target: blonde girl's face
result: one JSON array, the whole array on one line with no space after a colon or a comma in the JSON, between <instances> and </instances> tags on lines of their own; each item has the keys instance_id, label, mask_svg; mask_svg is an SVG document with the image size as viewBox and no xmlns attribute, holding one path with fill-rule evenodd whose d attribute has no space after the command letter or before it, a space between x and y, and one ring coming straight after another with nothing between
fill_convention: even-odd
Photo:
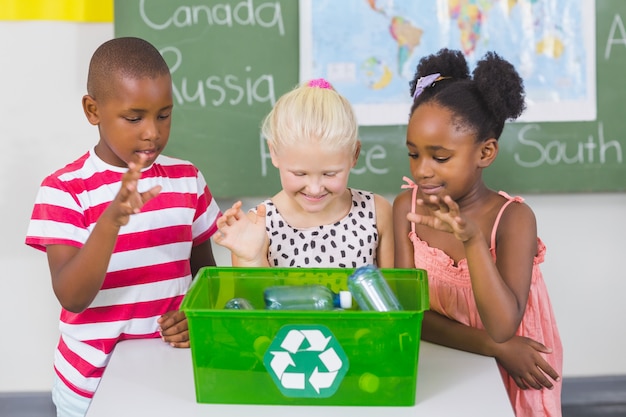
<instances>
[{"instance_id":1,"label":"blonde girl's face","mask_svg":"<svg viewBox=\"0 0 626 417\"><path fill-rule=\"evenodd\" d=\"M316 213L331 209L333 205L346 191L351 168L355 166L358 155L358 148L355 153L348 149L330 149L315 143L287 145L276 150L270 145L270 151L273 164L279 171L283 192L305 212Z\"/></svg>"}]
</instances>

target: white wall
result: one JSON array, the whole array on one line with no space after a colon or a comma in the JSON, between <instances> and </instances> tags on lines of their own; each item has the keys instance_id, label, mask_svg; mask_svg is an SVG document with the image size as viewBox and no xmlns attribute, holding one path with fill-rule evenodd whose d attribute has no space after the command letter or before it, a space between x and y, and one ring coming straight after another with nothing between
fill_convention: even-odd
<instances>
[{"instance_id":1,"label":"white wall","mask_svg":"<svg viewBox=\"0 0 626 417\"><path fill-rule=\"evenodd\" d=\"M44 176L76 158L96 142L97 130L87 123L80 105L85 89L88 61L96 46L113 36L112 24L81 24L50 22L0 22L0 191L0 217L3 221L0 249L0 300L2 323L0 334L0 392L49 390L53 374L52 365L53 352L58 336L57 323L59 307L51 288L45 254L24 245L24 238L36 191ZM610 194L538 195L525 196L537 215L541 236L549 247L544 272L552 298L565 348L564 376L580 376L626 374L626 361L622 359L626 346L626 333L621 322L626 315L626 274L623 267L626 197L624 193ZM216 252L219 265L229 265L229 255L218 248ZM257 199L246 199L248 208Z\"/></svg>"}]
</instances>

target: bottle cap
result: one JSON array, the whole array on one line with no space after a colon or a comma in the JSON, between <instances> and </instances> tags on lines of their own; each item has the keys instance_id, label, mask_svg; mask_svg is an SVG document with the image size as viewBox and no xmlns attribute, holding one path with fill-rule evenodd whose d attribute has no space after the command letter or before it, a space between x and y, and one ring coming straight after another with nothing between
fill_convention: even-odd
<instances>
[{"instance_id":1,"label":"bottle cap","mask_svg":"<svg viewBox=\"0 0 626 417\"><path fill-rule=\"evenodd\" d=\"M348 291L339 291L340 307L344 309L350 309L352 306L352 294Z\"/></svg>"}]
</instances>

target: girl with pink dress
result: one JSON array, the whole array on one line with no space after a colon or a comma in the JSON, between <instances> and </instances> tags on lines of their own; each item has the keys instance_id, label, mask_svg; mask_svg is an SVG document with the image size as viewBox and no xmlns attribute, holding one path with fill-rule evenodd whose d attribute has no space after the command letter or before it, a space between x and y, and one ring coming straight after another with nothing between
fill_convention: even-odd
<instances>
[{"instance_id":1,"label":"girl with pink dress","mask_svg":"<svg viewBox=\"0 0 626 417\"><path fill-rule=\"evenodd\" d=\"M525 108L523 81L511 64L491 51L479 60L471 76L464 55L459 51L444 49L420 60L411 88L413 99L406 139L412 180L406 177L406 190L397 196L394 202L395 265L399 268L423 268L428 274L431 309L424 314L422 334L424 340L471 352L494 357L497 362L516 417L561 416L561 398L562 346L540 265L544 260L545 246L538 236L534 212L519 198L489 189L482 179L482 171L494 161L498 153L498 141L506 121L519 117Z\"/></svg>"}]
</instances>

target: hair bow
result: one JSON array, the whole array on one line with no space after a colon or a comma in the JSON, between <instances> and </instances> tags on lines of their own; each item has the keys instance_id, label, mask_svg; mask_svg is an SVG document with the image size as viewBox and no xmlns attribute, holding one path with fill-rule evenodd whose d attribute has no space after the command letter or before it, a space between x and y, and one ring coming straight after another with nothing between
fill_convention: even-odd
<instances>
[{"instance_id":1,"label":"hair bow","mask_svg":"<svg viewBox=\"0 0 626 417\"><path fill-rule=\"evenodd\" d=\"M424 90L426 88L431 86L437 81L441 78L439 73L435 73L426 76L420 77L417 81L413 97L414 101Z\"/></svg>"}]
</instances>

